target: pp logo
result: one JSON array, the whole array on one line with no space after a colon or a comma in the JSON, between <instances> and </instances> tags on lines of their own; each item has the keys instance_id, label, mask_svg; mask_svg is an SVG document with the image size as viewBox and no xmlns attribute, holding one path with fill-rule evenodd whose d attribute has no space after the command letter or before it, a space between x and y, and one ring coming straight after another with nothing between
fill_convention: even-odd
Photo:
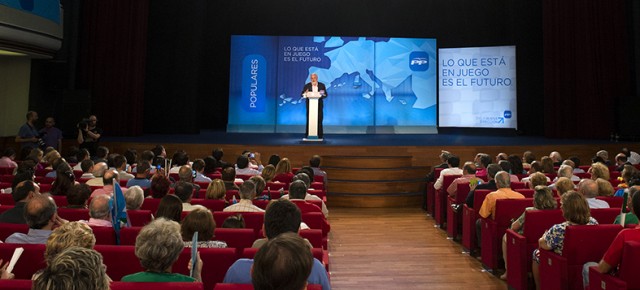
<instances>
[{"instance_id":1,"label":"pp logo","mask_svg":"<svg viewBox=\"0 0 640 290\"><path fill-rule=\"evenodd\" d=\"M504 118L509 119L512 117L512 112L510 110L506 110L505 112L504 110Z\"/></svg>"},{"instance_id":2,"label":"pp logo","mask_svg":"<svg viewBox=\"0 0 640 290\"><path fill-rule=\"evenodd\" d=\"M413 71L427 71L429 68L429 57L428 53L421 51L413 51L415 52L411 52L409 60L410 62L410 69Z\"/></svg>"}]
</instances>

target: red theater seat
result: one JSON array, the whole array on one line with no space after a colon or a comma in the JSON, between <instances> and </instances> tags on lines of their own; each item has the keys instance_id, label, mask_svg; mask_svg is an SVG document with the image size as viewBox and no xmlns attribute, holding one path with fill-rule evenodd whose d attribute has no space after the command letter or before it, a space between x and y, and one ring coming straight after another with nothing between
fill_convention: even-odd
<instances>
[{"instance_id":1,"label":"red theater seat","mask_svg":"<svg viewBox=\"0 0 640 290\"><path fill-rule=\"evenodd\" d=\"M0 166L0 175L12 175L15 168L16 167L10 167Z\"/></svg>"},{"instance_id":2,"label":"red theater seat","mask_svg":"<svg viewBox=\"0 0 640 290\"><path fill-rule=\"evenodd\" d=\"M476 190L474 194L474 208L470 208L465 204L463 207L463 220L462 243L463 247L469 251L475 250L477 246L476 221L478 218L477 212L485 198L492 190Z\"/></svg>"},{"instance_id":3,"label":"red theater seat","mask_svg":"<svg viewBox=\"0 0 640 290\"><path fill-rule=\"evenodd\" d=\"M446 217L446 208L448 197L447 189L449 186L456 178L461 177L461 175L444 175L443 180L442 187L438 190L436 190L435 195L435 199L434 218L436 223L439 227L443 228L445 223L447 222Z\"/></svg>"},{"instance_id":4,"label":"red theater seat","mask_svg":"<svg viewBox=\"0 0 640 290\"><path fill-rule=\"evenodd\" d=\"M10 194L0 194L0 205L11 205L11 206L15 205L15 202L12 195Z\"/></svg>"},{"instance_id":5,"label":"red theater seat","mask_svg":"<svg viewBox=\"0 0 640 290\"><path fill-rule=\"evenodd\" d=\"M4 223L0 223L0 241L5 241L7 237L17 232L27 234L29 229L28 225L26 224L20 224Z\"/></svg>"},{"instance_id":6,"label":"red theater seat","mask_svg":"<svg viewBox=\"0 0 640 290\"><path fill-rule=\"evenodd\" d=\"M121 229L120 232L120 245L129 245L134 246L135 244L136 238L142 228L143 227L139 227L136 226L132 227L126 227Z\"/></svg>"},{"instance_id":7,"label":"red theater seat","mask_svg":"<svg viewBox=\"0 0 640 290\"><path fill-rule=\"evenodd\" d=\"M533 206L533 199L526 198L524 199L500 199L496 200L494 219L488 218L481 218L481 229L482 233L481 238L481 252L483 264L488 268L494 270L498 269L498 263L502 255L501 249L502 239L506 229L511 225L511 220L519 217L527 207Z\"/></svg>"},{"instance_id":8,"label":"red theater seat","mask_svg":"<svg viewBox=\"0 0 640 290\"><path fill-rule=\"evenodd\" d=\"M426 190L425 194L426 204L427 213L432 216L434 216L435 212L435 193L434 182L428 182L426 185ZM436 168L434 171L434 180L437 180L443 168Z\"/></svg>"},{"instance_id":9,"label":"red theater seat","mask_svg":"<svg viewBox=\"0 0 640 290\"><path fill-rule=\"evenodd\" d=\"M0 213L2 213L14 207L14 205L0 205Z\"/></svg>"},{"instance_id":10,"label":"red theater seat","mask_svg":"<svg viewBox=\"0 0 640 290\"><path fill-rule=\"evenodd\" d=\"M245 222L245 227L250 228L254 230L254 237L258 237L260 231L264 222L264 213L262 212L214 212L213 214L216 225L222 225L227 217L237 214L241 214Z\"/></svg>"},{"instance_id":11,"label":"red theater seat","mask_svg":"<svg viewBox=\"0 0 640 290\"><path fill-rule=\"evenodd\" d=\"M534 193L534 189L522 188L520 189L517 189L513 190L519 193L520 193L526 197L524 198L533 198Z\"/></svg>"},{"instance_id":12,"label":"red theater seat","mask_svg":"<svg viewBox=\"0 0 640 290\"><path fill-rule=\"evenodd\" d=\"M538 248L538 239L552 226L564 222L565 220L560 209L554 210L530 210L525 213L525 225L523 229L523 234L521 235L510 229L506 230L507 240L507 258L508 272L507 283L510 288L521 290L526 290L528 283L528 274L531 270L532 254L533 250Z\"/></svg>"},{"instance_id":13,"label":"red theater seat","mask_svg":"<svg viewBox=\"0 0 640 290\"><path fill-rule=\"evenodd\" d=\"M236 248L240 250L246 248L250 248L255 240L255 233L253 229L246 228L244 229L216 228L214 233L215 237L214 239L226 242L228 247L232 248Z\"/></svg>"},{"instance_id":14,"label":"red theater seat","mask_svg":"<svg viewBox=\"0 0 640 290\"><path fill-rule=\"evenodd\" d=\"M0 289L22 290L31 290L32 288L32 280L28 279L20 279L6 280L2 279L4 280L0 280Z\"/></svg>"},{"instance_id":15,"label":"red theater seat","mask_svg":"<svg viewBox=\"0 0 640 290\"><path fill-rule=\"evenodd\" d=\"M89 220L90 216L89 215L89 210L87 209L77 209L63 208L59 208L58 207L57 212L60 217L69 221Z\"/></svg>"},{"instance_id":16,"label":"red theater seat","mask_svg":"<svg viewBox=\"0 0 640 290\"><path fill-rule=\"evenodd\" d=\"M597 267L591 267L589 270L589 284L591 290L612 290L635 289L640 289L640 275L637 275L637 265L640 260L640 241L627 241L623 247L622 259L616 276L609 274L604 274L597 271Z\"/></svg>"},{"instance_id":17,"label":"red theater seat","mask_svg":"<svg viewBox=\"0 0 640 290\"><path fill-rule=\"evenodd\" d=\"M202 199L192 199L191 204L198 204L203 206L207 208L213 212L219 211L223 211L226 206L226 202L223 200ZM221 226L221 223L220 225L217 226Z\"/></svg>"},{"instance_id":18,"label":"red theater seat","mask_svg":"<svg viewBox=\"0 0 640 290\"><path fill-rule=\"evenodd\" d=\"M24 251L13 269L13 274L15 275L15 279L31 279L32 275L39 270L45 268L46 264L44 258L45 244L10 244L2 243L0 246L0 258L4 261L10 261L15 249L19 247L23 247Z\"/></svg>"},{"instance_id":19,"label":"red theater seat","mask_svg":"<svg viewBox=\"0 0 640 290\"><path fill-rule=\"evenodd\" d=\"M112 227L108 227L90 226L92 228L94 235L96 238L96 245L116 245L116 237L114 229Z\"/></svg>"},{"instance_id":20,"label":"red theater seat","mask_svg":"<svg viewBox=\"0 0 640 290\"><path fill-rule=\"evenodd\" d=\"M152 214L155 214L158 208L161 199L151 198L145 198L141 207L142 210L147 210L151 211Z\"/></svg>"},{"instance_id":21,"label":"red theater seat","mask_svg":"<svg viewBox=\"0 0 640 290\"><path fill-rule=\"evenodd\" d=\"M584 263L591 261L599 261L615 237L622 228L618 225L586 225L582 226L569 226L566 230L562 255L559 255L552 251L540 250L540 289L567 289L576 290L583 289L582 280L582 268Z\"/></svg>"},{"instance_id":22,"label":"red theater seat","mask_svg":"<svg viewBox=\"0 0 640 290\"><path fill-rule=\"evenodd\" d=\"M603 209L592 209L590 210L591 216L597 220L599 224L612 224L615 220L615 219L620 213L621 209L619 208L607 208Z\"/></svg>"},{"instance_id":23,"label":"red theater seat","mask_svg":"<svg viewBox=\"0 0 640 290\"><path fill-rule=\"evenodd\" d=\"M144 226L149 223L153 220L153 216L151 211L149 210L127 210L126 212L131 226L137 227L141 227Z\"/></svg>"},{"instance_id":24,"label":"red theater seat","mask_svg":"<svg viewBox=\"0 0 640 290\"><path fill-rule=\"evenodd\" d=\"M62 195L51 195L52 198L58 207L64 207L68 205L68 202L66 196Z\"/></svg>"},{"instance_id":25,"label":"red theater seat","mask_svg":"<svg viewBox=\"0 0 640 290\"><path fill-rule=\"evenodd\" d=\"M204 290L204 284L197 282L123 282L115 281L110 283L110 290L138 290L143 289L166 290Z\"/></svg>"},{"instance_id":26,"label":"red theater seat","mask_svg":"<svg viewBox=\"0 0 640 290\"><path fill-rule=\"evenodd\" d=\"M597 196L596 199L602 200L608 203L611 208L621 208L623 203L623 197L607 196Z\"/></svg>"},{"instance_id":27,"label":"red theater seat","mask_svg":"<svg viewBox=\"0 0 640 290\"><path fill-rule=\"evenodd\" d=\"M215 290L252 290L254 289L252 284L238 284L218 283L214 289ZM306 289L309 290L322 290L322 285L308 284Z\"/></svg>"},{"instance_id":28,"label":"red theater seat","mask_svg":"<svg viewBox=\"0 0 640 290\"><path fill-rule=\"evenodd\" d=\"M454 212L451 205L456 204L460 205L464 203L470 191L469 183L463 183L461 184L457 184L457 189L455 197L448 196L448 200L446 208L447 216L447 236L456 239L461 232L462 222L462 211Z\"/></svg>"}]
</instances>

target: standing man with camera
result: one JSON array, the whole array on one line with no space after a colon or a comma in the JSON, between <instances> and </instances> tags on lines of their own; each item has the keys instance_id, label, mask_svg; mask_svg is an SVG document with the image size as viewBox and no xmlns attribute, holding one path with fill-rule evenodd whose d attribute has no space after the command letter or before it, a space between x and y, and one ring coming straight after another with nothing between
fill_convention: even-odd
<instances>
[{"instance_id":1,"label":"standing man with camera","mask_svg":"<svg viewBox=\"0 0 640 290\"><path fill-rule=\"evenodd\" d=\"M90 151L91 156L95 156L98 145L99 140L103 132L104 131L96 126L97 121L97 117L94 115L92 115L87 119L82 120L77 126L78 128L78 132L77 141L81 149L85 148Z\"/></svg>"},{"instance_id":2,"label":"standing man with camera","mask_svg":"<svg viewBox=\"0 0 640 290\"><path fill-rule=\"evenodd\" d=\"M17 135L14 142L21 144L21 149L26 148L38 148L40 139L39 137L39 133L35 126L35 123L38 119L38 113L34 111L29 111L26 115L27 122L21 126ZM21 156L21 159L25 157L26 156Z\"/></svg>"}]
</instances>

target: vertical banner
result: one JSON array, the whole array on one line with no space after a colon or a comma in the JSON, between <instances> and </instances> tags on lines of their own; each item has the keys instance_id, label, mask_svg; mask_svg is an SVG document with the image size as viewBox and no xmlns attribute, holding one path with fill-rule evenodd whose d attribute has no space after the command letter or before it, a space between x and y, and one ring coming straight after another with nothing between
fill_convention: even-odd
<instances>
[{"instance_id":1,"label":"vertical banner","mask_svg":"<svg viewBox=\"0 0 640 290\"><path fill-rule=\"evenodd\" d=\"M516 46L499 46L497 47L451 48L439 49L439 127L500 128L517 128L517 101L516 78Z\"/></svg>"}]
</instances>

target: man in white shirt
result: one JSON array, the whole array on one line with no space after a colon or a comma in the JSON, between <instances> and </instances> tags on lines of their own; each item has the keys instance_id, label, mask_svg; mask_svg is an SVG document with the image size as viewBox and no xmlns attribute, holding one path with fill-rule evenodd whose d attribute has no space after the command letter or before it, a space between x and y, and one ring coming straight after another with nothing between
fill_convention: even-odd
<instances>
[{"instance_id":1,"label":"man in white shirt","mask_svg":"<svg viewBox=\"0 0 640 290\"><path fill-rule=\"evenodd\" d=\"M632 164L633 165L639 164L640 162L640 154L636 153L638 152L630 151L628 148L624 147L626 148L622 148L622 153L624 153L627 157L628 162Z\"/></svg>"},{"instance_id":2,"label":"man in white shirt","mask_svg":"<svg viewBox=\"0 0 640 290\"><path fill-rule=\"evenodd\" d=\"M583 195L587 201L590 208L591 209L606 208L610 208L609 204L605 201L594 198L598 195L598 186L596 182L590 179L582 179L578 185L578 189L579 193Z\"/></svg>"},{"instance_id":3,"label":"man in white shirt","mask_svg":"<svg viewBox=\"0 0 640 290\"><path fill-rule=\"evenodd\" d=\"M434 189L439 190L443 185L444 176L447 175L463 175L463 170L459 168L458 168L460 161L459 157L453 155L446 161L450 168L443 169L440 174L440 175L434 184Z\"/></svg>"}]
</instances>

